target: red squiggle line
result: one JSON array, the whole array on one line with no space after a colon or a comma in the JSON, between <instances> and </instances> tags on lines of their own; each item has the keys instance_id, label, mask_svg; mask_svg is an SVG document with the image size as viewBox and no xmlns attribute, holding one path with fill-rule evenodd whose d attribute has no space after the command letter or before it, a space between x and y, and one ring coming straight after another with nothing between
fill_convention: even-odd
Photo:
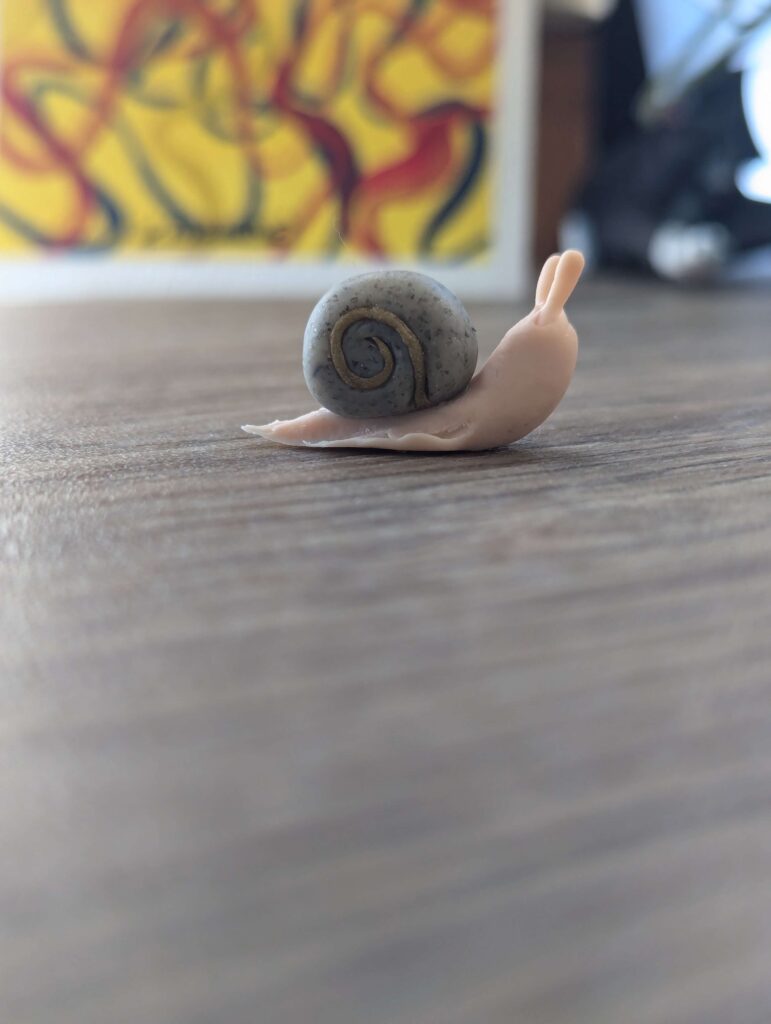
<instances>
[{"instance_id":1,"label":"red squiggle line","mask_svg":"<svg viewBox=\"0 0 771 1024\"><path fill-rule=\"evenodd\" d=\"M230 28L221 16L212 14L200 0L138 0L127 13L116 39L110 56L104 66L109 74L98 95L88 126L69 148L76 153L84 153L108 123L113 108L118 98L121 82L134 68L133 58L142 21L162 13L184 13L200 18L209 32L211 42L222 46L228 56L236 85L240 116L240 133L243 141L251 140L251 118L249 112L251 92L248 70L239 48L238 26ZM26 57L17 57L6 64L3 74L3 90L14 86L17 75L34 69L65 71L70 70L71 66L46 60L37 60ZM56 160L29 162L23 168L28 170L51 171L56 165Z\"/></svg>"},{"instance_id":2,"label":"red squiggle line","mask_svg":"<svg viewBox=\"0 0 771 1024\"><path fill-rule=\"evenodd\" d=\"M251 145L252 137L250 108L251 92L248 70L240 49L239 36L242 26L231 26L219 15L214 14L199 0L138 0L127 13L117 35L107 65L107 78L98 96L88 125L74 143L66 144L43 121L16 83L20 75L31 70L64 71L68 66L50 60L19 57L7 63L2 74L2 96L6 105L44 146L49 159L33 160L25 156L4 137L2 144L3 151L19 168L31 173L41 173L61 170L73 180L77 194L77 204L70 226L57 241L57 246L65 247L74 244L83 233L96 196L95 188L82 169L81 158L108 124L118 98L121 81L131 72L142 22L150 16L172 13L200 19L213 43L221 47L228 59L236 88L237 108L237 130L248 159L255 170L259 169L259 161Z\"/></svg>"},{"instance_id":3,"label":"red squiggle line","mask_svg":"<svg viewBox=\"0 0 771 1024\"><path fill-rule=\"evenodd\" d=\"M440 188L448 172L452 169L451 120L442 119L415 126L413 130L414 145L409 157L363 179L357 192L355 222L357 235L354 241L365 251L376 257L385 255L379 228L379 213L385 204L401 197L413 196L428 188Z\"/></svg>"},{"instance_id":4,"label":"red squiggle line","mask_svg":"<svg viewBox=\"0 0 771 1024\"><path fill-rule=\"evenodd\" d=\"M457 171L452 139L455 126L489 117L485 106L450 102L430 111L412 111L389 94L382 78L383 66L397 45L408 45L422 51L451 81L459 81L483 68L491 52L489 44L460 62L442 48L439 36L448 20L440 14L448 9L491 17L495 0L441 0L439 25L428 25L423 15L405 4L399 13L380 0L317 0L307 15L305 26L282 60L268 94L275 110L300 128L328 169L329 186L304 204L284 236L296 240L329 195L339 203L340 233L372 254L384 254L380 212L387 203L433 189L439 192ZM244 37L262 14L261 0L244 0L227 14L217 13L202 0L133 0L103 54L93 58L104 74L92 107L74 139L62 138L24 94L25 75L39 73L71 75L78 64L29 53L9 60L3 69L0 90L8 111L39 145L33 154L4 134L0 143L5 158L18 169L29 174L61 173L73 186L75 199L66 228L55 243L62 247L83 240L97 197L97 188L84 169L86 155L113 120L126 78L141 65L143 31L151 19L171 16L201 28L203 35L181 46L185 60L221 53L231 74L236 141L253 173L265 179L253 130L252 109L255 92ZM360 74L365 101L403 130L409 149L405 158L365 176L361 173L354 143L337 125L331 107L341 87L354 42L354 17L374 10L390 22L388 39L371 53ZM307 100L297 89L298 72L326 17L336 10L342 15L338 31L327 53L331 69L320 95Z\"/></svg>"}]
</instances>

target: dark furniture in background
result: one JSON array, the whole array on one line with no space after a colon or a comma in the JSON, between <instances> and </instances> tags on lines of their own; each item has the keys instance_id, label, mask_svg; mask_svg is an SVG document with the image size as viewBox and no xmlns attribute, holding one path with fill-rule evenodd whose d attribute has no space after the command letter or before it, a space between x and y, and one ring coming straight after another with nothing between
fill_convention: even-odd
<instances>
[{"instance_id":1,"label":"dark furniture in background","mask_svg":"<svg viewBox=\"0 0 771 1024\"><path fill-rule=\"evenodd\" d=\"M603 24L557 15L545 17L543 25L538 133L539 143L537 164L535 261L537 265L558 247L558 224L602 154L615 146L634 131L633 104L643 82L645 75L632 0L621 0L612 15Z\"/></svg>"},{"instance_id":2,"label":"dark furniture in background","mask_svg":"<svg viewBox=\"0 0 771 1024\"><path fill-rule=\"evenodd\" d=\"M595 157L598 133L597 96L597 62L599 43L597 28L577 19L553 17L545 20L542 33L536 186L536 203L534 260L537 265L558 248L558 227L561 219L587 175Z\"/></svg>"}]
</instances>

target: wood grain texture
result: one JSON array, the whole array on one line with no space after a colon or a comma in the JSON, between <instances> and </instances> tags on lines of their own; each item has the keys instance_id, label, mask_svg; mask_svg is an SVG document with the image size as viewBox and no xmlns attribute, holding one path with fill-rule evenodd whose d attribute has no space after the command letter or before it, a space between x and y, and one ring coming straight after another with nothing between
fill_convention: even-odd
<instances>
[{"instance_id":1,"label":"wood grain texture","mask_svg":"<svg viewBox=\"0 0 771 1024\"><path fill-rule=\"evenodd\" d=\"M587 284L571 307L584 344L574 387L553 420L517 448L483 455L433 457L285 450L240 435L239 424L300 412L307 402L297 357L306 308L241 304L156 304L4 311L0 328L0 455L3 464L0 684L0 1019L6 1024L637 1024L768 1024L771 1013L771 299L759 293L680 295L654 286ZM511 310L474 310L486 353L512 320Z\"/></svg>"}]
</instances>

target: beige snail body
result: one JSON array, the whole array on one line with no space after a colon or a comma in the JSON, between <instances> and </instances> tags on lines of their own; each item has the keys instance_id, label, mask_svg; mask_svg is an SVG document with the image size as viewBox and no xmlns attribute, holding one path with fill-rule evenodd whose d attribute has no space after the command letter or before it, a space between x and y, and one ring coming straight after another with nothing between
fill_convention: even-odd
<instances>
[{"instance_id":1,"label":"beige snail body","mask_svg":"<svg viewBox=\"0 0 771 1024\"><path fill-rule=\"evenodd\" d=\"M409 377L411 347L400 337L381 337L376 323L369 323L362 331L366 344L347 361L342 383L348 388L358 374L366 382L376 379L375 386L354 387L355 415L323 408L295 419L242 428L247 432L284 445L319 447L377 448L389 450L436 452L484 450L508 445L530 434L550 416L568 390L577 362L578 338L563 309L582 273L584 261L580 252L572 251L551 257L544 266L537 286L535 306L531 313L509 330L485 364L466 385L462 380L465 360L476 358L476 337L469 343L469 327L462 313L449 315L457 343L433 361L442 371L452 364L459 371L453 381L454 397L432 401L425 377ZM382 397L376 393L388 383L399 360L403 371L399 392L407 406L406 412L383 415ZM335 342L330 329L326 343L330 364L334 367ZM421 358L412 345L412 355Z\"/></svg>"}]
</instances>

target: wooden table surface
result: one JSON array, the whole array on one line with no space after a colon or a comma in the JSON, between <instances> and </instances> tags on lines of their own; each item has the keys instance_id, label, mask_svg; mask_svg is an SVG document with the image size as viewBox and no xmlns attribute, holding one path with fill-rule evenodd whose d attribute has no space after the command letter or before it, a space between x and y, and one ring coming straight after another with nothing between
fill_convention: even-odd
<instances>
[{"instance_id":1,"label":"wooden table surface","mask_svg":"<svg viewBox=\"0 0 771 1024\"><path fill-rule=\"evenodd\" d=\"M649 285L586 283L570 308L583 340L578 376L567 400L547 426L511 451L435 457L282 450L241 434L238 425L301 411L307 400L297 357L307 306L190 303L5 310L0 320L0 457L2 461L0 709L0 1021L11 1024L769 1024L771 999L771 298L759 292L682 295ZM485 351L511 322L511 309L474 309Z\"/></svg>"}]
</instances>

